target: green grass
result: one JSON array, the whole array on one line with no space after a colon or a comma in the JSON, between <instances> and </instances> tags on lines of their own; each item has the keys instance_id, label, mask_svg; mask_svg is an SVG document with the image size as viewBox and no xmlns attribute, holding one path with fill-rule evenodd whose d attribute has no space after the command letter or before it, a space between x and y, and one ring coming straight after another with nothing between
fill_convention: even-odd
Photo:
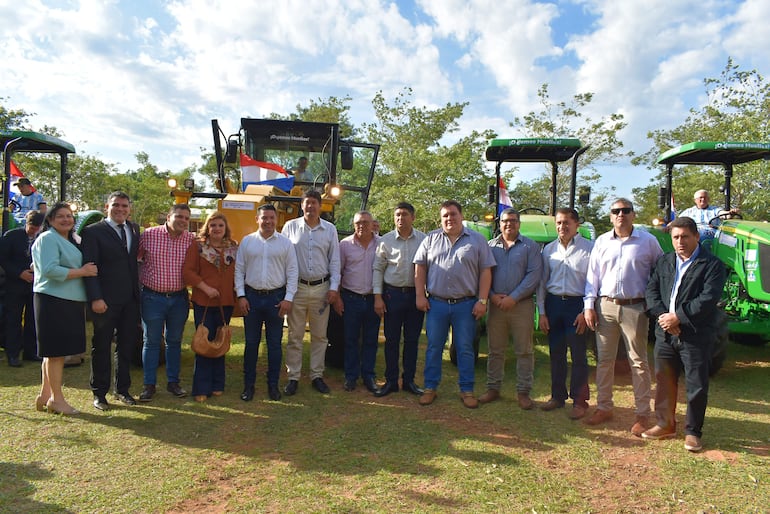
<instances>
[{"instance_id":1,"label":"green grass","mask_svg":"<svg viewBox=\"0 0 770 514\"><path fill-rule=\"evenodd\" d=\"M117 406L105 414L92 408L87 365L66 370L65 395L84 413L72 418L36 412L32 406L39 387L39 367L28 363L19 370L0 363L0 512L624 512L765 512L770 504L769 474L770 422L770 349L732 346L729 362L712 383L702 454L691 455L682 448L683 439L647 443L627 433L633 421L631 378L617 376L615 420L598 429L568 420L566 410L522 412L515 403L515 360L509 355L502 400L471 411L463 407L457 394L456 371L446 358L438 399L433 406L420 407L415 396L400 392L378 400L361 388L352 394L342 390L342 371L329 368L326 375L333 394L324 397L313 390L304 376L297 395L277 403L267 401L263 378L265 359L261 349L255 401L241 402L242 328L235 327L233 348L228 356L226 395L201 404L160 391L153 402L132 408ZM547 346L538 344L534 398L543 402L550 396ZM187 348L183 354L183 385L190 386L193 357ZM476 369L477 393L484 391L486 358L483 354ZM133 370L134 395L141 389L141 369ZM382 376L384 361L381 350L378 356L378 374ZM158 384L165 385L161 368Z\"/></svg>"}]
</instances>

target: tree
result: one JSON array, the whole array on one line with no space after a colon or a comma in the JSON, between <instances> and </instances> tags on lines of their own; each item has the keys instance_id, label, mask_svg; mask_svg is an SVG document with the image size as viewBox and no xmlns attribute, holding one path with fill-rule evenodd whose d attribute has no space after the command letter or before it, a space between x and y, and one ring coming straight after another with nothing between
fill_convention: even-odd
<instances>
[{"instance_id":1,"label":"tree","mask_svg":"<svg viewBox=\"0 0 770 514\"><path fill-rule=\"evenodd\" d=\"M0 130L23 130L27 129L28 119L30 114L22 110L9 110L1 103L6 100L4 97L0 97Z\"/></svg>"},{"instance_id":2,"label":"tree","mask_svg":"<svg viewBox=\"0 0 770 514\"><path fill-rule=\"evenodd\" d=\"M594 223L598 233L610 228L604 205L614 188L606 189L598 187L600 176L592 165L598 162L608 163L632 156L632 152L622 151L623 143L618 137L618 133L627 125L622 114L612 113L596 121L584 116L583 112L593 99L593 93L580 93L573 96L570 102L553 102L550 97L547 84L542 84L537 93L541 108L511 122L510 126L521 129L524 137L555 138L578 138L583 145L590 145L589 149L580 156L577 189L590 186L592 193L591 201L587 205L578 208L584 218ZM551 168L549 163L544 175L529 182L519 182L509 193L514 206L519 208L534 207L547 211L550 207ZM560 168L560 173L557 177L557 206L569 206L570 175L567 171L568 162ZM516 168L506 174L506 184L514 174Z\"/></svg>"},{"instance_id":3,"label":"tree","mask_svg":"<svg viewBox=\"0 0 770 514\"><path fill-rule=\"evenodd\" d=\"M451 144L443 143L448 136L457 131L459 119L468 103L449 103L440 108L432 109L412 105L412 89L404 88L390 105L380 91L373 100L376 122L364 125L363 131L368 141L382 145L370 199L372 214L382 221L383 231L392 226L392 209L399 201L410 201L418 211L417 227L423 231L437 227L439 205L444 200L453 199L464 205L464 217L481 216L488 210L486 203L486 185L494 181L484 174L483 152L487 140L495 135L491 131L473 132Z\"/></svg>"},{"instance_id":4,"label":"tree","mask_svg":"<svg viewBox=\"0 0 770 514\"><path fill-rule=\"evenodd\" d=\"M733 141L766 142L770 137L770 84L757 70L743 71L730 57L719 77L703 79L707 99L704 105L690 109L687 119L674 129L650 131L647 137L654 142L650 150L632 161L635 165L644 165L658 170L657 182L648 186L634 189L633 193L644 214L653 217L661 214L657 204L657 188L664 183L665 170L656 164L657 156L674 147L697 141ZM750 219L767 219L770 212L770 183L767 178L769 169L767 161L757 162L736 166L732 181L732 206L740 208L744 216ZM710 190L713 204L721 203L719 189L724 181L723 171L718 167L679 166L674 168L673 191L677 209L682 210L691 205L694 190L705 189Z\"/></svg>"}]
</instances>

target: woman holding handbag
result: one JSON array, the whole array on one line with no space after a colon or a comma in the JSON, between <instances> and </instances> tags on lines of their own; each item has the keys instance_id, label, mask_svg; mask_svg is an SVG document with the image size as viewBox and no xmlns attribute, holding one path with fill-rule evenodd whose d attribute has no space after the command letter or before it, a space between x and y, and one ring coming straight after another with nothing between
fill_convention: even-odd
<instances>
[{"instance_id":1,"label":"woman holding handbag","mask_svg":"<svg viewBox=\"0 0 770 514\"><path fill-rule=\"evenodd\" d=\"M231 239L231 233L226 217L220 211L214 211L207 218L199 233L197 241L189 247L183 269L183 276L186 283L193 287L192 298L195 326L203 325L208 330L208 341L214 341L217 335L217 330L224 325L229 325L235 303L234 284L235 259L237 252L237 243ZM199 402L203 402L210 396L219 396L223 394L225 383L225 356L207 357L196 353L192 391L193 398Z\"/></svg>"}]
</instances>

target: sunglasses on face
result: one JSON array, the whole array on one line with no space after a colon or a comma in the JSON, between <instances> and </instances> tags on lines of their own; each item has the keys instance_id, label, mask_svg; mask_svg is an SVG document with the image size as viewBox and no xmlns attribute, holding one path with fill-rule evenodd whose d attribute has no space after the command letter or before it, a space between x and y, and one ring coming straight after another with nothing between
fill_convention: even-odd
<instances>
[{"instance_id":1,"label":"sunglasses on face","mask_svg":"<svg viewBox=\"0 0 770 514\"><path fill-rule=\"evenodd\" d=\"M625 216L633 212L633 208L628 207L624 207L622 208L613 208L610 210L611 214L616 215L617 215L622 212Z\"/></svg>"}]
</instances>

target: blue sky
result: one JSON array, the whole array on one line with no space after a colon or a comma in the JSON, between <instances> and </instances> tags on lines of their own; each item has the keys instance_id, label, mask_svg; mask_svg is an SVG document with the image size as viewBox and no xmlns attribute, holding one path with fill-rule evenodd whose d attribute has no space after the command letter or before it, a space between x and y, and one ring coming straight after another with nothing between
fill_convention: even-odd
<instances>
[{"instance_id":1,"label":"blue sky","mask_svg":"<svg viewBox=\"0 0 770 514\"><path fill-rule=\"evenodd\" d=\"M376 0L229 1L71 0L0 0L0 31L4 68L0 95L5 106L33 112L32 126L55 125L80 152L98 156L124 170L136 168L135 153L145 151L159 168L176 171L199 161L200 147L211 148L210 118L218 118L226 132L235 132L240 117L294 112L296 106L319 98L351 96L352 121L357 125L373 121L372 98L380 89L390 100L406 86L413 88L415 103L433 108L451 102L470 102L460 122L460 135L475 129L494 129L503 137L527 137L507 126L509 121L537 108L537 88L547 82L553 101L568 101L575 93L594 92L588 116L596 120L612 112L624 113L628 126L621 136L627 148L641 154L651 146L645 135L649 130L675 127L703 102L703 78L718 76L730 55L744 69L756 69L765 75L770 68L770 33L764 24L770 17L770 3L765 0L648 0L637 2L610 0L535 1L527 0L425 0L388 2ZM648 184L655 172L621 162L598 165L606 186L614 185L618 194L629 195L631 187ZM526 169L517 176L528 180L540 169Z\"/></svg>"}]
</instances>

